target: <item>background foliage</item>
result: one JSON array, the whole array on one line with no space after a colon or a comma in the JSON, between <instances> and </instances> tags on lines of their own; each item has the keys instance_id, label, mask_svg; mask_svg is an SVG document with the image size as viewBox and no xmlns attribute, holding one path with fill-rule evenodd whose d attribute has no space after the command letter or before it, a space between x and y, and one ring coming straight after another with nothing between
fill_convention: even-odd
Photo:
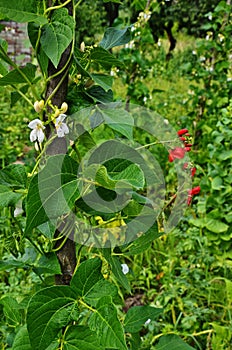
<instances>
[{"instance_id":1,"label":"background foliage","mask_svg":"<svg viewBox=\"0 0 232 350\"><path fill-rule=\"evenodd\" d=\"M28 185L27 174L33 170L35 152L25 131L34 111L33 106L20 98L20 91L33 101L32 93L42 99L43 79L47 73L49 58L56 66L68 41L52 51L46 44L46 37L51 29L38 2L8 2L0 0L0 11L3 18L29 22L30 39L33 47L37 45L32 33L38 35L38 25L42 24L45 31L37 57L41 70L34 71L38 61L24 68L24 78L18 76L17 69L7 72L11 62L5 58L6 44L1 40L0 68L3 76L0 80L1 97L0 178L1 193L0 252L1 261L0 340L3 349L151 349L167 349L231 350L232 346L231 302L232 298L231 265L231 206L232 159L231 142L232 131L231 114L232 109L231 40L231 6L229 1L163 1L126 1L119 5L117 1L109 3L110 8L103 2L86 1L77 7L74 58L69 72L70 80L67 99L70 114L99 102L124 101L143 105L157 112L178 128L188 128L193 136L193 148L191 158L198 168L192 186L201 186L201 194L195 198L176 229L169 235L162 235L156 225L145 241L135 243L132 249L116 250L95 250L77 245L78 264L70 286L55 286L54 275L61 273L54 249L54 228L45 222L25 237L25 192ZM175 192L175 171L158 147L153 151L163 165L169 199ZM72 41L72 20L64 14L54 31L58 39L62 25L68 39ZM80 140L80 151L84 154L91 143L101 135L101 130ZM117 46L103 34L109 22L117 33ZM124 275L121 269L122 262L129 266L128 274ZM84 51L79 49L83 40L86 46ZM127 36L130 31L125 27L130 25L131 41ZM108 130L110 136L119 130ZM15 91L15 84L21 88Z\"/></svg>"}]
</instances>

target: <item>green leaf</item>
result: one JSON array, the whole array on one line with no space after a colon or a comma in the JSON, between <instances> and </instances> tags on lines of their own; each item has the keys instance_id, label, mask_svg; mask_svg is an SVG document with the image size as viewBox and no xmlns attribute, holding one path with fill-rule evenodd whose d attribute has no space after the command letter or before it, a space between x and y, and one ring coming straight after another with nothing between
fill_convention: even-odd
<instances>
[{"instance_id":1,"label":"green leaf","mask_svg":"<svg viewBox=\"0 0 232 350\"><path fill-rule=\"evenodd\" d=\"M170 334L171 335L165 335L161 337L159 341L157 346L154 348L157 350L194 350L194 348L190 346L182 340L179 336Z\"/></svg>"},{"instance_id":2,"label":"green leaf","mask_svg":"<svg viewBox=\"0 0 232 350\"><path fill-rule=\"evenodd\" d=\"M24 326L20 328L16 335L14 339L13 345L11 349L12 350L30 350L32 349L31 346L28 332L27 327L25 324Z\"/></svg>"},{"instance_id":3,"label":"green leaf","mask_svg":"<svg viewBox=\"0 0 232 350\"><path fill-rule=\"evenodd\" d=\"M0 271L4 271L13 269L18 268L24 268L26 266L25 262L20 261L16 260L3 260L1 261L0 262Z\"/></svg>"},{"instance_id":4,"label":"green leaf","mask_svg":"<svg viewBox=\"0 0 232 350\"><path fill-rule=\"evenodd\" d=\"M91 52L90 57L91 60L99 64L103 67L107 69L109 69L113 66L119 67L123 67L125 65L113 55L103 48L101 47L94 47Z\"/></svg>"},{"instance_id":5,"label":"green leaf","mask_svg":"<svg viewBox=\"0 0 232 350\"><path fill-rule=\"evenodd\" d=\"M100 344L98 338L97 338L95 333L91 331L88 327L84 326L71 326L68 330L65 335L65 340L63 349L66 350L106 350Z\"/></svg>"},{"instance_id":6,"label":"green leaf","mask_svg":"<svg viewBox=\"0 0 232 350\"><path fill-rule=\"evenodd\" d=\"M44 274L42 273L57 274L61 274L61 270L60 265L56 256L56 254L51 252L52 253L47 253L42 256L39 260L36 267L32 269L34 270L33 271L39 275Z\"/></svg>"},{"instance_id":7,"label":"green leaf","mask_svg":"<svg viewBox=\"0 0 232 350\"><path fill-rule=\"evenodd\" d=\"M219 160L226 160L232 158L232 150L227 150L222 152L221 152L219 156Z\"/></svg>"},{"instance_id":8,"label":"green leaf","mask_svg":"<svg viewBox=\"0 0 232 350\"><path fill-rule=\"evenodd\" d=\"M25 67L21 68L15 69L11 71L0 79L0 86L5 86L15 84L20 84L24 83L32 82L35 76L36 68L36 66L30 63L27 63Z\"/></svg>"},{"instance_id":9,"label":"green leaf","mask_svg":"<svg viewBox=\"0 0 232 350\"><path fill-rule=\"evenodd\" d=\"M223 186L224 188L223 184L223 181L221 177L218 176L216 177L212 180L212 189L215 190L220 190Z\"/></svg>"},{"instance_id":10,"label":"green leaf","mask_svg":"<svg viewBox=\"0 0 232 350\"><path fill-rule=\"evenodd\" d=\"M25 188L26 187L27 177L26 171L24 166L20 164L12 164L10 165L9 165L0 171L0 184L5 185L11 187L21 188Z\"/></svg>"},{"instance_id":11,"label":"green leaf","mask_svg":"<svg viewBox=\"0 0 232 350\"><path fill-rule=\"evenodd\" d=\"M111 267L112 272L120 284L125 288L127 292L131 292L131 288L127 278L123 273L122 271L122 267L119 258L116 256L112 256L110 252L110 249L104 249L103 252L104 256L110 265Z\"/></svg>"},{"instance_id":12,"label":"green leaf","mask_svg":"<svg viewBox=\"0 0 232 350\"><path fill-rule=\"evenodd\" d=\"M108 75L100 74L93 74L92 72L91 77L95 83L99 85L106 91L110 90L112 87L113 81L113 77Z\"/></svg>"},{"instance_id":13,"label":"green leaf","mask_svg":"<svg viewBox=\"0 0 232 350\"><path fill-rule=\"evenodd\" d=\"M70 211L74 203L79 196L78 184L77 179L78 165L72 158L67 155L56 155L48 158L47 165L36 175L31 180L28 192L26 207L27 215L25 234L30 233L32 229L50 220L55 220L61 215Z\"/></svg>"},{"instance_id":14,"label":"green leaf","mask_svg":"<svg viewBox=\"0 0 232 350\"><path fill-rule=\"evenodd\" d=\"M92 258L94 259L89 259L81 263L74 275L71 281L71 286L79 296L84 296L90 292L90 291L99 280L103 279L103 277L101 273L101 268L102 264L101 259L97 258Z\"/></svg>"},{"instance_id":15,"label":"green leaf","mask_svg":"<svg viewBox=\"0 0 232 350\"><path fill-rule=\"evenodd\" d=\"M9 206L15 206L16 204L22 196L22 194L13 192L9 187L2 185L0 185L0 208L3 208Z\"/></svg>"},{"instance_id":16,"label":"green leaf","mask_svg":"<svg viewBox=\"0 0 232 350\"><path fill-rule=\"evenodd\" d=\"M42 33L40 41L43 50L52 62L55 67L57 68L62 54L71 42L73 38L74 26L74 21L72 17L68 13L68 9L62 8L54 11L52 16L50 22L42 27Z\"/></svg>"},{"instance_id":17,"label":"green leaf","mask_svg":"<svg viewBox=\"0 0 232 350\"><path fill-rule=\"evenodd\" d=\"M86 90L85 89L85 93L93 99L95 103L98 102L103 103L101 104L109 103L113 101L113 94L112 90L108 90L107 93L101 86L97 86L95 85L90 88Z\"/></svg>"},{"instance_id":18,"label":"green leaf","mask_svg":"<svg viewBox=\"0 0 232 350\"><path fill-rule=\"evenodd\" d=\"M210 231L216 233L221 233L227 231L229 227L228 225L218 220L212 219L207 218L205 222L205 227Z\"/></svg>"},{"instance_id":19,"label":"green leaf","mask_svg":"<svg viewBox=\"0 0 232 350\"><path fill-rule=\"evenodd\" d=\"M136 239L128 245L123 249L123 254L133 255L135 254L139 254L143 252L148 249L153 241L161 236L162 236L163 233L158 231L158 226L156 222L147 232L142 234L139 238ZM124 250L125 248L125 252Z\"/></svg>"},{"instance_id":20,"label":"green leaf","mask_svg":"<svg viewBox=\"0 0 232 350\"><path fill-rule=\"evenodd\" d=\"M28 23L28 35L31 43L34 49L36 48L37 41L40 34L40 27L37 23L31 22L32 23ZM41 69L44 75L45 74L46 76L47 72L48 64L49 59L48 58L41 46L40 44L37 48L37 58Z\"/></svg>"},{"instance_id":21,"label":"green leaf","mask_svg":"<svg viewBox=\"0 0 232 350\"><path fill-rule=\"evenodd\" d=\"M105 49L107 50L113 48L113 47L123 45L127 43L131 40L131 31L129 27L125 27L127 28L121 30L113 27L109 27L111 28L107 28L104 34L104 36L102 40L99 45Z\"/></svg>"},{"instance_id":22,"label":"green leaf","mask_svg":"<svg viewBox=\"0 0 232 350\"><path fill-rule=\"evenodd\" d=\"M148 319L152 320L156 320L161 313L162 315L163 309L159 308L155 308L150 306L134 306L129 309L126 315L124 322L124 326L125 332L135 333L140 331Z\"/></svg>"},{"instance_id":23,"label":"green leaf","mask_svg":"<svg viewBox=\"0 0 232 350\"><path fill-rule=\"evenodd\" d=\"M28 307L27 318L28 331L33 350L45 350L52 342L56 337L59 331L73 319L73 314L75 314L76 306L76 295L69 286L53 286L41 290L32 296Z\"/></svg>"},{"instance_id":24,"label":"green leaf","mask_svg":"<svg viewBox=\"0 0 232 350\"><path fill-rule=\"evenodd\" d=\"M94 285L92 289L89 290L89 291L84 297L85 302L91 305L92 306L96 307L97 304L100 299L104 296L111 296L112 298L113 299L118 296L118 291L116 286L112 284L108 281L103 279L101 279Z\"/></svg>"},{"instance_id":25,"label":"green leaf","mask_svg":"<svg viewBox=\"0 0 232 350\"><path fill-rule=\"evenodd\" d=\"M127 350L123 329L117 317L117 311L115 307L111 301L111 297L103 297L98 302L96 311L91 315L89 322L89 326L92 330L92 331L96 332L100 340L101 345L105 348L115 348L119 350Z\"/></svg>"},{"instance_id":26,"label":"green leaf","mask_svg":"<svg viewBox=\"0 0 232 350\"><path fill-rule=\"evenodd\" d=\"M9 0L11 1L5 0L0 0L0 13L11 20L13 20L17 22L32 22L32 21L42 25L43 24L47 23L47 18L41 15L36 13L37 7L37 1L35 0Z\"/></svg>"},{"instance_id":27,"label":"green leaf","mask_svg":"<svg viewBox=\"0 0 232 350\"><path fill-rule=\"evenodd\" d=\"M19 325L21 322L21 314L19 309L19 305L17 301L11 297L9 296L4 296L0 301L1 304L3 304L3 310L4 314L7 319L7 323L14 327Z\"/></svg>"},{"instance_id":28,"label":"green leaf","mask_svg":"<svg viewBox=\"0 0 232 350\"><path fill-rule=\"evenodd\" d=\"M11 109L18 101L23 99L22 95L17 91L13 91L12 93L11 91L11 105L10 103ZM24 94L26 94L30 86L27 84L25 85L21 88L18 90Z\"/></svg>"},{"instance_id":29,"label":"green leaf","mask_svg":"<svg viewBox=\"0 0 232 350\"><path fill-rule=\"evenodd\" d=\"M122 109L118 110L119 109L104 109L106 110L101 110L101 112L106 124L112 129L127 137L130 140L134 139L133 138L133 131L134 121L132 116L126 111Z\"/></svg>"}]
</instances>

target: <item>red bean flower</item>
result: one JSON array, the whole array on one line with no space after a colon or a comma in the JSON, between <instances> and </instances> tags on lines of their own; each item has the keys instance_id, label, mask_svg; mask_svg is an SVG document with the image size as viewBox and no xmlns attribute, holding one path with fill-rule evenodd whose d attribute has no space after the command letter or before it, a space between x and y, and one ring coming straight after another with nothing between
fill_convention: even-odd
<instances>
[{"instance_id":1,"label":"red bean flower","mask_svg":"<svg viewBox=\"0 0 232 350\"><path fill-rule=\"evenodd\" d=\"M180 159L184 158L186 152L185 148L179 147L178 147L174 148L175 149L169 151L169 161L172 162L176 159Z\"/></svg>"},{"instance_id":2,"label":"red bean flower","mask_svg":"<svg viewBox=\"0 0 232 350\"><path fill-rule=\"evenodd\" d=\"M201 186L197 186L188 191L188 194L187 205L190 205L192 200L192 197L200 193L201 188L199 187Z\"/></svg>"},{"instance_id":3,"label":"red bean flower","mask_svg":"<svg viewBox=\"0 0 232 350\"><path fill-rule=\"evenodd\" d=\"M188 133L188 129L185 128L180 130L177 132L178 135L181 136L187 133Z\"/></svg>"}]
</instances>

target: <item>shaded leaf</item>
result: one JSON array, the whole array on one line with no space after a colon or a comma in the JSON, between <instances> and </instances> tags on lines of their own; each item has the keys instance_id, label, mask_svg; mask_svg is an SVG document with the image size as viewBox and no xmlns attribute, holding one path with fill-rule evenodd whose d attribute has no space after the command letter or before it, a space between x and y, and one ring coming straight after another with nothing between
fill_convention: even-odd
<instances>
[{"instance_id":1,"label":"shaded leaf","mask_svg":"<svg viewBox=\"0 0 232 350\"><path fill-rule=\"evenodd\" d=\"M27 327L25 324L24 326L20 328L16 335L14 339L13 345L11 349L12 350L30 350L32 349L31 346L28 332Z\"/></svg>"},{"instance_id":2,"label":"shaded leaf","mask_svg":"<svg viewBox=\"0 0 232 350\"><path fill-rule=\"evenodd\" d=\"M10 187L24 188L26 187L27 177L26 171L24 165L18 164L13 164L9 165L0 171L0 184L9 186Z\"/></svg>"},{"instance_id":3,"label":"shaded leaf","mask_svg":"<svg viewBox=\"0 0 232 350\"><path fill-rule=\"evenodd\" d=\"M13 326L18 326L21 322L21 314L19 308L18 302L13 298L9 296L4 296L0 301L1 304L3 304L3 310L4 314L7 319L7 323Z\"/></svg>"},{"instance_id":4,"label":"shaded leaf","mask_svg":"<svg viewBox=\"0 0 232 350\"><path fill-rule=\"evenodd\" d=\"M135 333L140 331L148 319L152 320L156 320L161 313L162 315L163 309L159 308L157 308L145 305L146 306L134 306L129 309L126 315L124 322L124 326L125 332Z\"/></svg>"},{"instance_id":5,"label":"shaded leaf","mask_svg":"<svg viewBox=\"0 0 232 350\"><path fill-rule=\"evenodd\" d=\"M30 63L27 63L25 67L12 70L0 79L0 86L5 86L15 84L19 84L31 82L34 79L36 70L36 66Z\"/></svg>"},{"instance_id":6,"label":"shaded leaf","mask_svg":"<svg viewBox=\"0 0 232 350\"><path fill-rule=\"evenodd\" d=\"M124 45L124 44L128 43L131 39L131 31L129 27L127 27L124 29L119 29L112 27L108 28L107 28L104 34L104 36L102 40L99 45L105 49L110 49L116 46Z\"/></svg>"},{"instance_id":7,"label":"shaded leaf","mask_svg":"<svg viewBox=\"0 0 232 350\"><path fill-rule=\"evenodd\" d=\"M28 331L33 350L45 350L52 342L56 337L60 329L69 323L69 321L73 319L72 315L76 307L76 295L69 286L53 286L41 290L32 296L28 307L27 318Z\"/></svg>"},{"instance_id":8,"label":"shaded leaf","mask_svg":"<svg viewBox=\"0 0 232 350\"><path fill-rule=\"evenodd\" d=\"M103 297L98 302L96 311L92 314L89 321L89 325L92 330L97 333L100 340L101 345L105 348L115 348L119 350L127 350L123 329L117 317L117 311L115 307L111 301L111 297Z\"/></svg>"},{"instance_id":9,"label":"shaded leaf","mask_svg":"<svg viewBox=\"0 0 232 350\"><path fill-rule=\"evenodd\" d=\"M50 220L56 219L61 215L70 211L76 199L78 198L79 194L77 178L78 165L72 158L67 155L56 155L48 158L47 165L36 175L31 180L28 192L26 207L27 215L27 219L25 233L29 233L34 228Z\"/></svg>"},{"instance_id":10,"label":"shaded leaf","mask_svg":"<svg viewBox=\"0 0 232 350\"><path fill-rule=\"evenodd\" d=\"M81 263L77 270L76 271L71 281L71 286L79 296L84 296L89 293L94 286L99 280L103 279L103 277L101 273L101 268L102 264L101 259L97 258L92 258L94 259L89 259Z\"/></svg>"},{"instance_id":11,"label":"shaded leaf","mask_svg":"<svg viewBox=\"0 0 232 350\"><path fill-rule=\"evenodd\" d=\"M13 20L17 22L35 22L39 24L43 24L47 23L47 18L41 15L36 13L37 7L37 1L35 0L19 0L21 1L15 0L0 0L0 13L11 20Z\"/></svg>"},{"instance_id":12,"label":"shaded leaf","mask_svg":"<svg viewBox=\"0 0 232 350\"><path fill-rule=\"evenodd\" d=\"M100 299L104 296L111 296L113 300L118 294L118 291L116 286L112 284L108 281L103 279L100 279L93 287L93 288L89 290L89 291L84 297L85 302L86 302L92 306L96 307L97 304L99 300Z\"/></svg>"},{"instance_id":13,"label":"shaded leaf","mask_svg":"<svg viewBox=\"0 0 232 350\"><path fill-rule=\"evenodd\" d=\"M194 350L194 348L190 346L186 343L178 336L173 334L174 335L170 334L169 335L165 335L161 337L156 347L154 348L157 350Z\"/></svg>"},{"instance_id":14,"label":"shaded leaf","mask_svg":"<svg viewBox=\"0 0 232 350\"><path fill-rule=\"evenodd\" d=\"M0 185L0 208L3 208L9 206L15 206L16 204L22 196L22 194L13 192L9 187L2 185Z\"/></svg>"},{"instance_id":15,"label":"shaded leaf","mask_svg":"<svg viewBox=\"0 0 232 350\"><path fill-rule=\"evenodd\" d=\"M63 349L66 350L106 350L100 344L98 338L97 338L95 333L91 331L88 327L84 326L73 326L68 329L68 330L65 335L65 340Z\"/></svg>"},{"instance_id":16,"label":"shaded leaf","mask_svg":"<svg viewBox=\"0 0 232 350\"><path fill-rule=\"evenodd\" d=\"M112 87L113 81L113 77L108 75L100 74L96 74L92 73L91 76L95 83L99 85L106 91L110 90Z\"/></svg>"},{"instance_id":17,"label":"shaded leaf","mask_svg":"<svg viewBox=\"0 0 232 350\"><path fill-rule=\"evenodd\" d=\"M111 267L112 272L120 284L129 292L131 291L131 288L127 278L124 274L123 275L121 263L118 257L116 256L112 256L110 252L110 249L103 249L103 252L104 256L109 263Z\"/></svg>"},{"instance_id":18,"label":"shaded leaf","mask_svg":"<svg viewBox=\"0 0 232 350\"><path fill-rule=\"evenodd\" d=\"M110 69L112 66L121 67L125 65L113 55L103 48L101 47L94 47L91 52L90 57L91 60L99 64L103 67L107 69Z\"/></svg>"}]
</instances>

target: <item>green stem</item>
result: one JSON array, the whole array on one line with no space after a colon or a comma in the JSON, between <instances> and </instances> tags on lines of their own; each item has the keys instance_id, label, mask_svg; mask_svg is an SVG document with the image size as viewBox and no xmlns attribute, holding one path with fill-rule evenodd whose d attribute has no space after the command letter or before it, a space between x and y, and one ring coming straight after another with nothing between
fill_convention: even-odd
<instances>
[{"instance_id":1,"label":"green stem","mask_svg":"<svg viewBox=\"0 0 232 350\"><path fill-rule=\"evenodd\" d=\"M28 103L30 105L34 108L33 104L29 98L19 89L14 85L11 85L11 87L17 91Z\"/></svg>"},{"instance_id":2,"label":"green stem","mask_svg":"<svg viewBox=\"0 0 232 350\"><path fill-rule=\"evenodd\" d=\"M48 8L44 11L44 15L48 12L58 9L65 7L66 5L72 1L73 0L67 0L67 1L61 4L62 5L53 6Z\"/></svg>"}]
</instances>

